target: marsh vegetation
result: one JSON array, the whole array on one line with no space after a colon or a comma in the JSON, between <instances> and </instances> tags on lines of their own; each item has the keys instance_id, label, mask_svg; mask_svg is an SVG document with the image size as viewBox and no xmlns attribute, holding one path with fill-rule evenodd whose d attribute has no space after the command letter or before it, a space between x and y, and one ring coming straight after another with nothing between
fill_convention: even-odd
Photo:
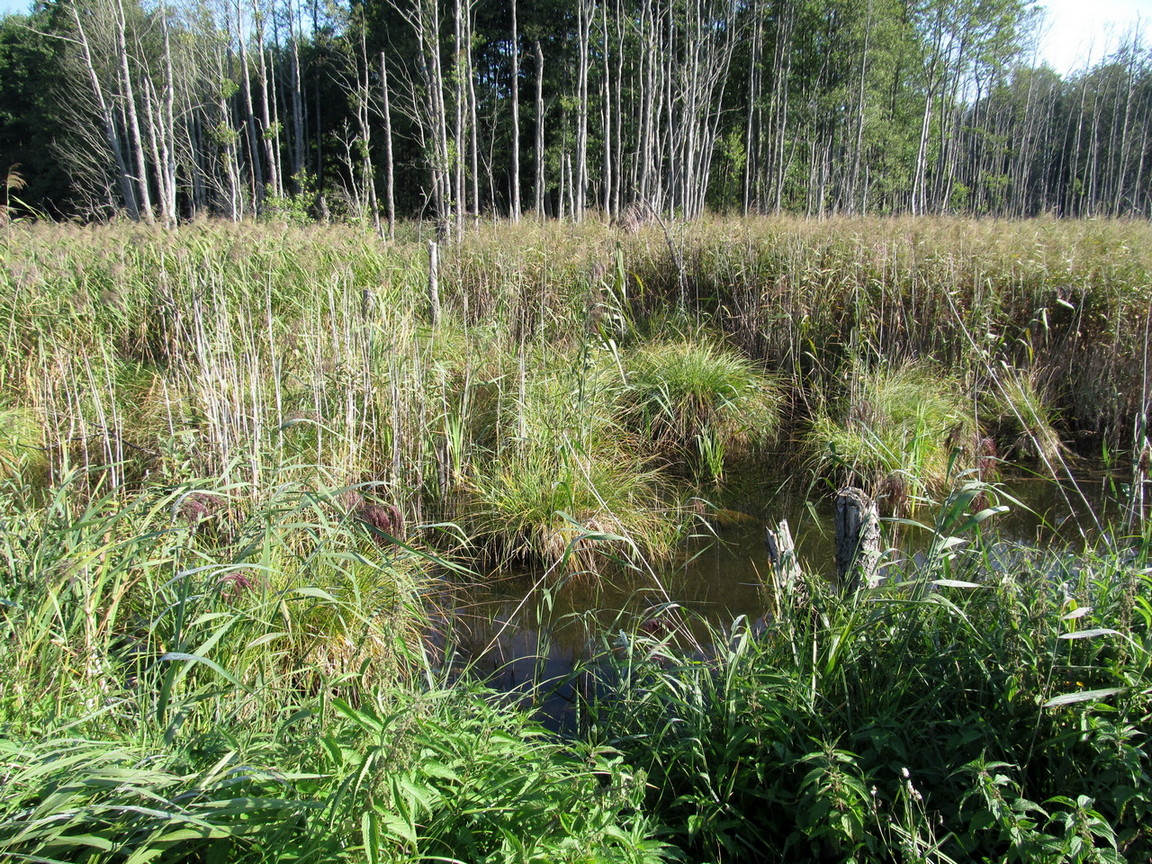
<instances>
[{"instance_id":1,"label":"marsh vegetation","mask_svg":"<svg viewBox=\"0 0 1152 864\"><path fill-rule=\"evenodd\" d=\"M173 232L138 226L10 225L0 255L0 665L0 854L29 861L754 861L1121 861L1148 857L1151 590L1144 519L1152 256L1148 225L1127 222L709 219L626 231L598 223L480 225L440 252L438 313L429 305L427 236L410 223L392 244L354 226L193 223ZM453 651L444 591L526 572L542 604L574 585L666 586L705 536L723 540L727 524L778 519L773 497L747 490L764 475L815 501L850 482L879 500L889 534L921 532L914 554L889 545L881 587L843 596L824 578L828 562L806 559L798 590L773 596L763 560L764 617L701 623L667 591L644 613L589 627L575 722L564 738L546 732L517 698L488 691ZM1077 532L1065 525L1044 549L999 538L994 527L1021 470L1071 485L1087 457L1103 463L1118 516Z\"/></svg>"}]
</instances>

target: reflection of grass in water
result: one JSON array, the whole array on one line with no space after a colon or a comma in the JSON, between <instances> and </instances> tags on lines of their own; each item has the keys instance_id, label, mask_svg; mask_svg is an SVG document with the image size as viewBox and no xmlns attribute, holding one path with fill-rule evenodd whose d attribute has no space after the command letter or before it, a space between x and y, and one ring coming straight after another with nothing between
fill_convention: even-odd
<instances>
[{"instance_id":1,"label":"reflection of grass in water","mask_svg":"<svg viewBox=\"0 0 1152 864\"><path fill-rule=\"evenodd\" d=\"M972 445L977 427L959 380L924 363L909 363L897 368L859 371L849 385L849 393L837 408L817 413L807 440L816 451L817 468L824 473L843 467L879 491L882 484L911 494L936 493L945 488L953 455L958 448Z\"/></svg>"}]
</instances>

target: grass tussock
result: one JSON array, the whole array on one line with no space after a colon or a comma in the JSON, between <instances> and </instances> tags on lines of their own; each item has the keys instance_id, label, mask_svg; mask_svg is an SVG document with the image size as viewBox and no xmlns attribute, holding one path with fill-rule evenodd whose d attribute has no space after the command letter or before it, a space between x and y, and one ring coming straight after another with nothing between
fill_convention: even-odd
<instances>
[{"instance_id":1,"label":"grass tussock","mask_svg":"<svg viewBox=\"0 0 1152 864\"><path fill-rule=\"evenodd\" d=\"M962 448L971 448L976 442L976 421L960 381L925 363L910 363L892 369L882 368L865 370L851 376L849 391L834 412L816 414L809 437L810 446L817 451L817 470L824 472L846 471L851 475L865 480L877 493L889 495L893 507L898 510L907 496L941 492L947 488L955 458Z\"/></svg>"},{"instance_id":2,"label":"grass tussock","mask_svg":"<svg viewBox=\"0 0 1152 864\"><path fill-rule=\"evenodd\" d=\"M996 438L1007 445L1005 453L1052 464L1068 452L1056 428L1056 419L1051 400L1046 397L1038 370L1026 371L1007 369L1002 374L993 377L984 391L980 406L985 422L991 426Z\"/></svg>"},{"instance_id":3,"label":"grass tussock","mask_svg":"<svg viewBox=\"0 0 1152 864\"><path fill-rule=\"evenodd\" d=\"M716 477L722 476L724 461L731 457L746 455L774 440L780 425L782 395L777 380L734 351L707 339L684 341L662 341L641 346L628 356L628 395L636 425L661 453L690 462L699 459L700 468Z\"/></svg>"},{"instance_id":4,"label":"grass tussock","mask_svg":"<svg viewBox=\"0 0 1152 864\"><path fill-rule=\"evenodd\" d=\"M468 523L472 536L499 562L540 563L550 567L563 563L566 570L599 572L618 563L635 562L640 557L666 561L671 556L681 529L682 518L667 480L622 421L622 395L625 387L618 360L611 352L591 345L576 351L543 351L516 364L515 383L495 417L501 431L477 435L490 446L487 453L477 458L467 481L470 497Z\"/></svg>"}]
</instances>

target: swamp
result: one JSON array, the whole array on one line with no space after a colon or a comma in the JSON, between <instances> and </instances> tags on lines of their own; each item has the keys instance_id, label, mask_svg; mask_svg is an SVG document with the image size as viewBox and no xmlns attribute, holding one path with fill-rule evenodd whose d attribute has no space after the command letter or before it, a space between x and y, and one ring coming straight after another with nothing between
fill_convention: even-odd
<instances>
[{"instance_id":1,"label":"swamp","mask_svg":"<svg viewBox=\"0 0 1152 864\"><path fill-rule=\"evenodd\" d=\"M693 221L478 221L451 243L423 223L399 223L390 242L363 225L195 221L173 230L137 224L9 223L0 239L0 861L24 862L762 862L1120 862L1152 859L1152 566L1149 561L1152 227L1139 220L703 216ZM848 487L879 508L879 538L868 579L857 560L837 576L833 500ZM796 541L770 556L765 531Z\"/></svg>"}]
</instances>

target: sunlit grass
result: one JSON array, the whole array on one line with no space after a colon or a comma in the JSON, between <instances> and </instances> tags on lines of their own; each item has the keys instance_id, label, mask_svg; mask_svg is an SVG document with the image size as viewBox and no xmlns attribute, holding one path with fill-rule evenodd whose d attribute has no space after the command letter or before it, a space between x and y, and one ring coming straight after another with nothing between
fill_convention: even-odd
<instances>
[{"instance_id":1,"label":"sunlit grass","mask_svg":"<svg viewBox=\"0 0 1152 864\"><path fill-rule=\"evenodd\" d=\"M1140 540L1099 556L1003 549L947 528L977 519L975 500L955 497L926 554L876 592L844 599L809 577L810 603L679 652L673 634L611 635L598 707L581 731L599 746L557 741L490 695L447 683L458 667L428 647L429 596L468 566L552 568L556 576L638 566L655 573L682 546L686 487L774 469L776 434L811 428L821 474L924 497L948 489L948 469L979 458L977 420L1014 452L1060 453L1057 432L1124 447L1141 394L1152 246L1145 222L712 218L625 234L602 222L485 224L442 251L440 324L432 327L427 307L427 238L413 225L391 246L354 227L198 223L170 232L137 226L13 225L0 280L0 856L23 860L495 861L657 860L669 852L653 836L673 837L683 860L1108 860L1109 853L1147 859L1148 583ZM394 537L362 513L365 500L403 518L403 537Z\"/></svg>"},{"instance_id":2,"label":"sunlit grass","mask_svg":"<svg viewBox=\"0 0 1152 864\"><path fill-rule=\"evenodd\" d=\"M747 454L775 439L780 423L781 389L775 378L732 350L705 338L694 340L657 342L639 347L627 357L628 391L625 398L630 402L635 424L659 451L673 458L694 462L706 473L719 476L725 457Z\"/></svg>"},{"instance_id":3,"label":"sunlit grass","mask_svg":"<svg viewBox=\"0 0 1152 864\"><path fill-rule=\"evenodd\" d=\"M834 411L817 414L808 437L820 471L847 470L878 491L902 498L909 494L940 493L950 480L949 470L958 454L975 443L976 420L970 403L966 400L960 380L926 364L907 364L897 368L853 371L848 391Z\"/></svg>"}]
</instances>

